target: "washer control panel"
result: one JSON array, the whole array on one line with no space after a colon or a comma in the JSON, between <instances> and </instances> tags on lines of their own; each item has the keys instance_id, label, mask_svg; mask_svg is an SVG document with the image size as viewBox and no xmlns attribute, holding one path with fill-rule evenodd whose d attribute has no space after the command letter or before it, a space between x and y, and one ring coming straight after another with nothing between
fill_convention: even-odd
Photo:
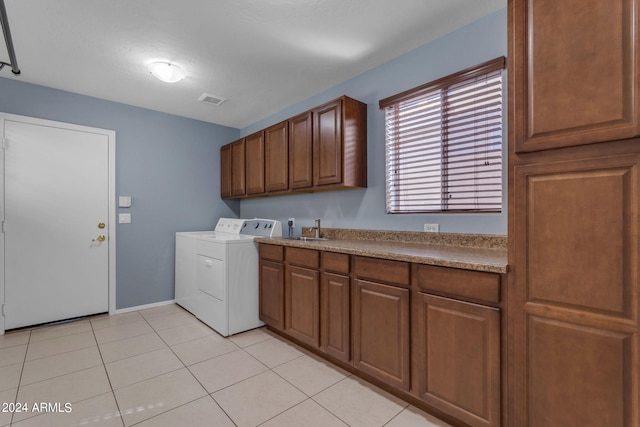
<instances>
[{"instance_id":1,"label":"washer control panel","mask_svg":"<svg viewBox=\"0 0 640 427\"><path fill-rule=\"evenodd\" d=\"M280 221L268 219L260 219L258 218L252 219L220 218L215 228L215 232L221 232L233 234L239 234L264 237L282 237L282 229Z\"/></svg>"}]
</instances>

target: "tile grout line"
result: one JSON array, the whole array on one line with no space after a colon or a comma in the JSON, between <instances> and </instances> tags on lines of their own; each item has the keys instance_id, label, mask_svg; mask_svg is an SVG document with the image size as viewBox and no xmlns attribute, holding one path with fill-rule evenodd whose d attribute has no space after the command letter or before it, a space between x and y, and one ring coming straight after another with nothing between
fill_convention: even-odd
<instances>
[{"instance_id":1,"label":"tile grout line","mask_svg":"<svg viewBox=\"0 0 640 427\"><path fill-rule=\"evenodd\" d=\"M29 346L31 339L32 330L29 330L29 338L27 341L20 374L13 403L15 404L17 403L17 399L20 389L25 366L26 362L27 353L29 348ZM13 419L16 412L15 411L11 413L11 418L9 423L9 427L13 425Z\"/></svg>"},{"instance_id":2,"label":"tile grout line","mask_svg":"<svg viewBox=\"0 0 640 427\"><path fill-rule=\"evenodd\" d=\"M148 321L144 316L140 313L145 322L150 326L152 330L181 363L183 367L143 380L137 382L121 388L128 387L135 384L149 380L153 378L157 378L168 373L175 372L181 369L185 369L203 389L205 393L205 395L184 403L178 406L159 413L153 416L140 421L127 427L132 427L143 422L147 421L172 411L176 409L192 403L205 397L209 397L225 414L233 424L237 426L225 411L209 393L208 391L189 369L189 368L175 352L171 346L162 337L158 332ZM114 391L114 400L115 398L115 390L111 389ZM123 426L124 424L124 419L122 416ZM129 357L135 357L134 355ZM125 360L126 358L119 360ZM146 352L146 354L151 352Z\"/></svg>"},{"instance_id":3,"label":"tile grout line","mask_svg":"<svg viewBox=\"0 0 640 427\"><path fill-rule=\"evenodd\" d=\"M112 382L107 370L99 343L95 334L95 330L91 321L91 328L99 355L102 362L102 367L103 369L111 390L111 394L115 402L117 410L117 413L120 418L123 427L125 426L124 420L120 406L120 405L115 395L115 391L114 391Z\"/></svg>"}]
</instances>

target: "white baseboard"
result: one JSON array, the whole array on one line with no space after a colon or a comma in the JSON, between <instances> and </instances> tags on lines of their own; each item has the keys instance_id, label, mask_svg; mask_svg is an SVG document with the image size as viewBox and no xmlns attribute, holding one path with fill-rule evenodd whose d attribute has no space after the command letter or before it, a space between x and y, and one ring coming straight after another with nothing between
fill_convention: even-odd
<instances>
[{"instance_id":1,"label":"white baseboard","mask_svg":"<svg viewBox=\"0 0 640 427\"><path fill-rule=\"evenodd\" d=\"M170 300L148 304L120 309L115 310L109 313L111 315L121 314L130 312L135 311L153 308L167 305L174 304L176 300Z\"/></svg>"}]
</instances>

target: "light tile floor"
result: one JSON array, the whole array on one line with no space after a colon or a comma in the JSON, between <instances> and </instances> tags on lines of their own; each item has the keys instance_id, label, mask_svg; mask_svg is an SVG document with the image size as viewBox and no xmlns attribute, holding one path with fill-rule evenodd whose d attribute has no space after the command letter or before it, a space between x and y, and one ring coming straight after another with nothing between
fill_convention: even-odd
<instances>
[{"instance_id":1,"label":"light tile floor","mask_svg":"<svg viewBox=\"0 0 640 427\"><path fill-rule=\"evenodd\" d=\"M224 338L177 305L165 306L112 316L103 315L61 324L8 333L0 338L0 426L32 427L103 426L220 426L323 426L449 427L443 422L436 419L401 400L261 328Z\"/></svg>"}]
</instances>

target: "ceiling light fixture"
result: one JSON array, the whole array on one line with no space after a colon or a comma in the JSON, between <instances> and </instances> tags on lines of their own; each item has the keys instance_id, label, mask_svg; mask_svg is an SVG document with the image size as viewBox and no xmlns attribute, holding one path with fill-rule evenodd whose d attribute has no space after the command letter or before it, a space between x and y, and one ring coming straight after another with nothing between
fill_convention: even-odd
<instances>
[{"instance_id":1,"label":"ceiling light fixture","mask_svg":"<svg viewBox=\"0 0 640 427\"><path fill-rule=\"evenodd\" d=\"M152 75L164 82L170 83L174 83L179 81L185 78L186 74L180 67L175 64L167 62L154 62L149 64L148 68Z\"/></svg>"}]
</instances>

